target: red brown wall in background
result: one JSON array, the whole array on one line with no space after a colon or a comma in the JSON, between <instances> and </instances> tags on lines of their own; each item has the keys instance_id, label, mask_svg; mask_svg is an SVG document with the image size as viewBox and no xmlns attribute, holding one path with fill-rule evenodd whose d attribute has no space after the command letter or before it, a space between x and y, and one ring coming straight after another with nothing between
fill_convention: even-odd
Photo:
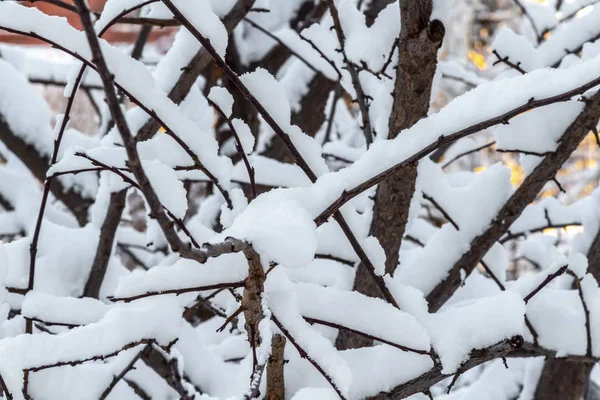
<instances>
[{"instance_id":1,"label":"red brown wall in background","mask_svg":"<svg viewBox=\"0 0 600 400\"><path fill-rule=\"evenodd\" d=\"M66 17L71 25L81 30L80 18L77 14L63 9L57 6L37 1L32 6L37 8L49 15L54 15ZM127 29L120 29L116 27L111 28L103 37L112 42L132 42L136 40L137 28L129 25ZM23 44L44 44L38 40L24 36L10 33L0 30L0 42L6 43ZM92 9L96 11L101 11L107 0L88 0ZM154 29L149 40L154 40L166 34L170 33L170 29ZM73 3L73 0L64 0L68 3ZM22 4L27 5L25 1Z\"/></svg>"}]
</instances>

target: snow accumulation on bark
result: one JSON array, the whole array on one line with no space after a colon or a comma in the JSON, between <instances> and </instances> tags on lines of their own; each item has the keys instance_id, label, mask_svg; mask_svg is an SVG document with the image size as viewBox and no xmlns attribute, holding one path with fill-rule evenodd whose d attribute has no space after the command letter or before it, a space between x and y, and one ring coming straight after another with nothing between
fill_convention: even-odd
<instances>
[{"instance_id":1,"label":"snow accumulation on bark","mask_svg":"<svg viewBox=\"0 0 600 400\"><path fill-rule=\"evenodd\" d=\"M26 46L0 44L0 396L6 399L412 399L574 399L594 390L598 374L591 369L600 358L600 216L597 166L600 108L600 2L589 0L515 1L511 8L485 10L491 18L504 18L500 29L477 26L480 10L466 0L319 0L106 0L103 10L90 10L87 1L38 0L58 7L81 23L75 28L67 18L48 15L24 1L0 1L0 30L37 39L55 48L44 58ZM140 30L134 47L101 39L114 26ZM77 128L74 106L82 102L83 95L96 129L89 133ZM65 87L59 111L52 108L39 84ZM548 380L549 371L576 368L582 378L571 384L561 373ZM462 33L478 30L490 43L470 43ZM152 33L160 28L172 32L154 43ZM466 27L460 13L472 16Z\"/></svg>"}]
</instances>

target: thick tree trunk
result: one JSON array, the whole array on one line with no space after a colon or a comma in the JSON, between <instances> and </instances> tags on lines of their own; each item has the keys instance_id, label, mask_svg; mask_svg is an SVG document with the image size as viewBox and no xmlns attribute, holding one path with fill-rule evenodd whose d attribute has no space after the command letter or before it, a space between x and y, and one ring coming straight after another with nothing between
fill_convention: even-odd
<instances>
[{"instance_id":1,"label":"thick tree trunk","mask_svg":"<svg viewBox=\"0 0 600 400\"><path fill-rule=\"evenodd\" d=\"M399 57L394 93L394 102L389 123L389 137L394 138L404 129L408 128L427 115L429 108L432 83L437 63L437 53L442 43L445 31L443 24L437 20L429 21L432 9L431 0L400 0L402 29L398 43ZM407 223L411 200L414 193L417 174L417 165L413 164L399 170L378 186L375 197L374 211L369 234L378 239L386 254L386 272L393 273L397 266L399 250ZM373 297L381 295L364 265L359 264L355 278L354 290ZM336 345L339 349L357 348L371 345L373 341L347 331L341 331L338 337ZM380 2L387 5L386 0Z\"/></svg>"},{"instance_id":2,"label":"thick tree trunk","mask_svg":"<svg viewBox=\"0 0 600 400\"><path fill-rule=\"evenodd\" d=\"M537 400L577 400L584 398L588 400L592 400L597 397L597 391L588 390L590 374L594 364L565 361L558 359L548 359L545 364L537 386L534 399ZM588 258L589 272L593 274L596 280L600 280L600 230L596 235L588 251Z\"/></svg>"},{"instance_id":3,"label":"thick tree trunk","mask_svg":"<svg viewBox=\"0 0 600 400\"><path fill-rule=\"evenodd\" d=\"M586 363L581 363L556 359L548 359L545 363L536 391L535 396L535 400L581 400L586 392L590 374L594 364Z\"/></svg>"},{"instance_id":4,"label":"thick tree trunk","mask_svg":"<svg viewBox=\"0 0 600 400\"><path fill-rule=\"evenodd\" d=\"M275 334L272 339L272 352L270 357L269 357L267 369L267 391L265 400L275 400L284 399L285 392L284 369L285 360L284 357L284 352L286 341L285 337L280 334Z\"/></svg>"}]
</instances>

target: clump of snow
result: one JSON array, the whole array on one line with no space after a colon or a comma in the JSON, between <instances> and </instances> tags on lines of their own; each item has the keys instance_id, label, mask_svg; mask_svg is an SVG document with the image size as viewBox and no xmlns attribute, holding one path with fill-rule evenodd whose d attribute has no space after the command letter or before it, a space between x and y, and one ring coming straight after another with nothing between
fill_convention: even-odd
<instances>
[{"instance_id":1,"label":"clump of snow","mask_svg":"<svg viewBox=\"0 0 600 400\"><path fill-rule=\"evenodd\" d=\"M438 353L443 366L442 373L449 374L456 372L462 363L468 359L471 350L484 348L493 345L517 335L524 335L524 326L525 304L518 294L509 292L503 292L497 295L481 299L472 304L454 306L432 315L422 321L427 328L431 338L433 346Z\"/></svg>"},{"instance_id":2,"label":"clump of snow","mask_svg":"<svg viewBox=\"0 0 600 400\"><path fill-rule=\"evenodd\" d=\"M230 227L214 238L212 242L221 241L229 236L250 242L260 254L267 257L263 262L273 261L288 267L302 267L308 264L314 257L317 248L316 227L312 218L298 203L290 199L285 199L270 195L263 194L254 199L242 213L238 216Z\"/></svg>"},{"instance_id":3,"label":"clump of snow","mask_svg":"<svg viewBox=\"0 0 600 400\"><path fill-rule=\"evenodd\" d=\"M174 170L166 165L156 161L142 160L142 166L149 180L151 185L163 206L168 210L176 217L180 219L184 218L188 207L187 200L187 192L183 184L178 178Z\"/></svg>"},{"instance_id":4,"label":"clump of snow","mask_svg":"<svg viewBox=\"0 0 600 400\"><path fill-rule=\"evenodd\" d=\"M225 27L218 17L212 10L209 0L199 0L192 2L184 0L172 0L173 4L181 13L202 35L208 39L221 58L224 58L228 42L228 35Z\"/></svg>"},{"instance_id":5,"label":"clump of snow","mask_svg":"<svg viewBox=\"0 0 600 400\"><path fill-rule=\"evenodd\" d=\"M223 112L227 118L230 118L232 113L234 100L232 96L226 88L218 86L211 87L208 97L208 99L215 103Z\"/></svg>"},{"instance_id":6,"label":"clump of snow","mask_svg":"<svg viewBox=\"0 0 600 400\"><path fill-rule=\"evenodd\" d=\"M233 126L239 137L243 152L246 154L250 154L253 152L255 141L255 139L248 125L242 119L236 118L231 121Z\"/></svg>"},{"instance_id":7,"label":"clump of snow","mask_svg":"<svg viewBox=\"0 0 600 400\"><path fill-rule=\"evenodd\" d=\"M383 276L385 273L385 265L386 257L385 252L382 247L377 238L373 236L369 236L363 243L363 248L368 257L375 267L375 271L379 276Z\"/></svg>"}]
</instances>

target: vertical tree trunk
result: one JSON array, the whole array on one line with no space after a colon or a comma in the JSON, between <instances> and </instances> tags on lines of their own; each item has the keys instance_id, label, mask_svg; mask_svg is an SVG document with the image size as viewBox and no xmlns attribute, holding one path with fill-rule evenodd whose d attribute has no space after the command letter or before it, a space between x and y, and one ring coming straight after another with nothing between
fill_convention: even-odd
<instances>
[{"instance_id":1,"label":"vertical tree trunk","mask_svg":"<svg viewBox=\"0 0 600 400\"><path fill-rule=\"evenodd\" d=\"M285 390L284 369L284 352L286 341L285 337L280 334L275 334L272 339L272 352L270 357L269 357L267 369L267 392L265 400L277 400L284 399Z\"/></svg>"},{"instance_id":2,"label":"vertical tree trunk","mask_svg":"<svg viewBox=\"0 0 600 400\"><path fill-rule=\"evenodd\" d=\"M590 399L591 397L587 397L590 374L594 364L568 361L557 359L548 359L545 363L536 390L534 400L579 400L583 398ZM592 273L596 280L600 280L600 229L596 235L591 245L587 255L589 268L589 272Z\"/></svg>"},{"instance_id":3,"label":"vertical tree trunk","mask_svg":"<svg viewBox=\"0 0 600 400\"><path fill-rule=\"evenodd\" d=\"M429 107L432 83L437 64L437 53L442 43L445 31L443 24L439 20L429 21L432 9L432 0L400 0L401 16L401 30L398 42L399 59L394 90L394 101L389 123L389 137L394 138L404 129L409 128L422 118L426 117ZM374 211L369 234L378 239L386 254L386 272L393 273L397 266L399 250L407 223L411 200L414 193L417 174L417 164L413 164L399 170L378 186L375 197ZM373 297L381 295L364 265L359 264L355 278L354 290ZM343 330L338 336L336 346L340 349L363 347L373 344L371 340Z\"/></svg>"},{"instance_id":4,"label":"vertical tree trunk","mask_svg":"<svg viewBox=\"0 0 600 400\"><path fill-rule=\"evenodd\" d=\"M581 400L585 394L589 381L590 373L594 365L590 363L583 363L553 359L548 359L545 363L536 391L535 396L535 400Z\"/></svg>"}]
</instances>

